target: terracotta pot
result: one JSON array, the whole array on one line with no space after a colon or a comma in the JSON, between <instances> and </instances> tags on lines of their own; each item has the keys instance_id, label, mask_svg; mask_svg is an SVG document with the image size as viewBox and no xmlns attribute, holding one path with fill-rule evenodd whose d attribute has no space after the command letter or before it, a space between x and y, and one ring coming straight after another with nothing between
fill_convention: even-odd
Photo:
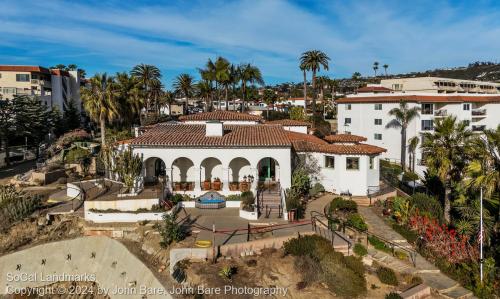
<instances>
[{"instance_id":1,"label":"terracotta pot","mask_svg":"<svg viewBox=\"0 0 500 299\"><path fill-rule=\"evenodd\" d=\"M176 191L180 191L181 189L181 184L179 183L174 183L174 187Z\"/></svg>"},{"instance_id":2,"label":"terracotta pot","mask_svg":"<svg viewBox=\"0 0 500 299\"><path fill-rule=\"evenodd\" d=\"M217 191L219 191L221 187L221 182L219 181L214 181L212 184L213 189Z\"/></svg>"},{"instance_id":3,"label":"terracotta pot","mask_svg":"<svg viewBox=\"0 0 500 299\"><path fill-rule=\"evenodd\" d=\"M237 191L238 189L238 183L236 182L231 182L229 186L230 191Z\"/></svg>"},{"instance_id":4,"label":"terracotta pot","mask_svg":"<svg viewBox=\"0 0 500 299\"><path fill-rule=\"evenodd\" d=\"M244 192L249 190L249 186L248 182L240 182L240 191Z\"/></svg>"},{"instance_id":5,"label":"terracotta pot","mask_svg":"<svg viewBox=\"0 0 500 299\"><path fill-rule=\"evenodd\" d=\"M211 182L209 181L204 181L203 184L203 190L210 190L211 186Z\"/></svg>"}]
</instances>

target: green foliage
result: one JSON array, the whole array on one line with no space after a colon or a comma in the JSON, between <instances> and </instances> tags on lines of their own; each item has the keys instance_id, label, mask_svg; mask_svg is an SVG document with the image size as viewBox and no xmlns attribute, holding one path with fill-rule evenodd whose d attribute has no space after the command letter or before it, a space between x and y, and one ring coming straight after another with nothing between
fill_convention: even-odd
<instances>
[{"instance_id":1,"label":"green foliage","mask_svg":"<svg viewBox=\"0 0 500 299\"><path fill-rule=\"evenodd\" d=\"M362 244L358 243L357 242L354 246L353 250L355 254L362 257L363 256L367 255L368 253L367 249Z\"/></svg>"},{"instance_id":2,"label":"green foliage","mask_svg":"<svg viewBox=\"0 0 500 299\"><path fill-rule=\"evenodd\" d=\"M286 207L288 211L295 209L296 211L297 218L303 218L305 210L304 204L302 201L302 195L296 189L292 188L285 191L285 195Z\"/></svg>"},{"instance_id":3,"label":"green foliage","mask_svg":"<svg viewBox=\"0 0 500 299\"><path fill-rule=\"evenodd\" d=\"M266 120L271 121L276 120L287 119L289 118L289 114L285 112L271 110L267 113L262 115L264 116Z\"/></svg>"},{"instance_id":4,"label":"green foliage","mask_svg":"<svg viewBox=\"0 0 500 299\"><path fill-rule=\"evenodd\" d=\"M409 171L405 171L407 172L404 172L402 179L403 182L406 182L415 181L419 179L418 175L416 173Z\"/></svg>"},{"instance_id":5,"label":"green foliage","mask_svg":"<svg viewBox=\"0 0 500 299\"><path fill-rule=\"evenodd\" d=\"M388 161L381 159L380 162L380 173L381 177L385 179L393 186L398 186L399 182L398 176L402 173L402 169L400 165L391 163Z\"/></svg>"},{"instance_id":6,"label":"green foliage","mask_svg":"<svg viewBox=\"0 0 500 299\"><path fill-rule=\"evenodd\" d=\"M306 116L305 116L303 107L291 107L289 110L290 119L295 120L306 120Z\"/></svg>"},{"instance_id":7,"label":"green foliage","mask_svg":"<svg viewBox=\"0 0 500 299\"><path fill-rule=\"evenodd\" d=\"M414 244L418 237L417 233L413 231L408 229L406 226L399 225L397 224L393 224L392 227L395 231L401 235L410 243Z\"/></svg>"},{"instance_id":8,"label":"green foliage","mask_svg":"<svg viewBox=\"0 0 500 299\"><path fill-rule=\"evenodd\" d=\"M317 115L313 115L311 120L314 124L314 135L320 138L322 138L326 136L331 134L331 124L327 121L324 120L322 116Z\"/></svg>"},{"instance_id":9,"label":"green foliage","mask_svg":"<svg viewBox=\"0 0 500 299\"><path fill-rule=\"evenodd\" d=\"M236 274L237 270L237 268L233 266L223 266L219 272L219 276L227 280L231 280L233 275Z\"/></svg>"},{"instance_id":10,"label":"green foliage","mask_svg":"<svg viewBox=\"0 0 500 299\"><path fill-rule=\"evenodd\" d=\"M357 211L357 204L355 201L351 200L344 199L341 197L335 197L330 204L329 211L330 209L330 213L334 213L338 211L346 213L356 213Z\"/></svg>"},{"instance_id":11,"label":"green foliage","mask_svg":"<svg viewBox=\"0 0 500 299\"><path fill-rule=\"evenodd\" d=\"M184 196L181 194L177 193L173 195L172 195L170 199L174 205L175 205L184 200Z\"/></svg>"},{"instance_id":12,"label":"green foliage","mask_svg":"<svg viewBox=\"0 0 500 299\"><path fill-rule=\"evenodd\" d=\"M117 173L124 184L129 190L133 188L135 180L141 173L142 169L142 160L139 155L133 154L132 148L127 148L127 149L115 155L114 160L114 171Z\"/></svg>"},{"instance_id":13,"label":"green foliage","mask_svg":"<svg viewBox=\"0 0 500 299\"><path fill-rule=\"evenodd\" d=\"M393 292L388 293L390 294L385 295L385 299L403 299L403 297L399 295L400 294Z\"/></svg>"},{"instance_id":14,"label":"green foliage","mask_svg":"<svg viewBox=\"0 0 500 299\"><path fill-rule=\"evenodd\" d=\"M368 227L361 215L357 213L353 213L353 214L348 215L347 219L346 224L357 229L361 231L365 231L369 228Z\"/></svg>"},{"instance_id":15,"label":"green foliage","mask_svg":"<svg viewBox=\"0 0 500 299\"><path fill-rule=\"evenodd\" d=\"M87 150L79 147L75 147L67 152L65 156L65 162L68 163L78 163L78 164L84 159L90 157L91 153Z\"/></svg>"},{"instance_id":16,"label":"green foliage","mask_svg":"<svg viewBox=\"0 0 500 299\"><path fill-rule=\"evenodd\" d=\"M0 222L0 230L8 227L14 222L22 219L30 215L41 206L41 198L38 196L33 196L29 195L22 191L18 190L12 185L0 185L0 219L3 219Z\"/></svg>"},{"instance_id":17,"label":"green foliage","mask_svg":"<svg viewBox=\"0 0 500 299\"><path fill-rule=\"evenodd\" d=\"M227 196L226 196L225 200L228 201L241 201L241 195L237 194L232 194Z\"/></svg>"},{"instance_id":18,"label":"green foliage","mask_svg":"<svg viewBox=\"0 0 500 299\"><path fill-rule=\"evenodd\" d=\"M173 242L178 242L182 240L185 236L185 234L181 226L177 221L177 212L173 212L169 214L165 213L163 216L163 220L161 224L157 226L159 233L162 238L160 245L163 247L167 247Z\"/></svg>"},{"instance_id":19,"label":"green foliage","mask_svg":"<svg viewBox=\"0 0 500 299\"><path fill-rule=\"evenodd\" d=\"M255 197L252 191L245 191L241 193L241 200L243 205L243 209L247 210L248 211L253 211L253 207L255 203Z\"/></svg>"},{"instance_id":20,"label":"green foliage","mask_svg":"<svg viewBox=\"0 0 500 299\"><path fill-rule=\"evenodd\" d=\"M404 225L406 225L412 213L412 207L410 206L410 202L408 198L399 196L396 196L393 201L393 212L395 217L398 222Z\"/></svg>"},{"instance_id":21,"label":"green foliage","mask_svg":"<svg viewBox=\"0 0 500 299\"><path fill-rule=\"evenodd\" d=\"M318 182L313 185L313 186L309 191L309 195L311 196L315 196L322 192L326 191L325 190L324 186L320 183Z\"/></svg>"},{"instance_id":22,"label":"green foliage","mask_svg":"<svg viewBox=\"0 0 500 299\"><path fill-rule=\"evenodd\" d=\"M127 129L128 130L114 130L116 129L107 128L106 131L106 143L110 144L114 143L118 141L125 140L129 139L133 137L131 131Z\"/></svg>"},{"instance_id":23,"label":"green foliage","mask_svg":"<svg viewBox=\"0 0 500 299\"><path fill-rule=\"evenodd\" d=\"M80 113L77 108L74 100L72 98L65 106L64 108L63 119L62 119L66 130L73 130L79 128L81 124L81 117Z\"/></svg>"},{"instance_id":24,"label":"green foliage","mask_svg":"<svg viewBox=\"0 0 500 299\"><path fill-rule=\"evenodd\" d=\"M304 169L300 168L296 169L295 169L292 175L292 188L299 192L301 195L305 195L309 191L310 185L310 179L308 174Z\"/></svg>"},{"instance_id":25,"label":"green foliage","mask_svg":"<svg viewBox=\"0 0 500 299\"><path fill-rule=\"evenodd\" d=\"M57 147L57 148L61 149L69 147L72 143L76 142L89 141L90 139L90 134L89 134L85 131L81 129L76 129L78 130L71 131L66 133L60 137L58 139L56 143Z\"/></svg>"},{"instance_id":26,"label":"green foliage","mask_svg":"<svg viewBox=\"0 0 500 299\"><path fill-rule=\"evenodd\" d=\"M426 215L431 218L438 219L441 223L443 220L443 210L441 205L439 201L435 197L429 196L423 193L416 193L410 198L410 202L414 209L418 209L419 213L422 215Z\"/></svg>"},{"instance_id":27,"label":"green foliage","mask_svg":"<svg viewBox=\"0 0 500 299\"><path fill-rule=\"evenodd\" d=\"M386 245L385 243L376 237L374 236L369 236L368 239L369 242L375 249L380 250L386 252L391 252L391 248Z\"/></svg>"},{"instance_id":28,"label":"green foliage","mask_svg":"<svg viewBox=\"0 0 500 299\"><path fill-rule=\"evenodd\" d=\"M395 273L392 269L385 267L379 267L376 272L377 276L382 283L390 285L396 286L398 285L398 281L397 277Z\"/></svg>"}]
</instances>

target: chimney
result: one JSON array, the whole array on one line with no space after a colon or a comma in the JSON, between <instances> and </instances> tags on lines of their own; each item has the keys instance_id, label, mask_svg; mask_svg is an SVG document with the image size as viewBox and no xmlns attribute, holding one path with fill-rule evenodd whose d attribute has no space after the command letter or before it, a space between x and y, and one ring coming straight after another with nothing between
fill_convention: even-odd
<instances>
[{"instance_id":1,"label":"chimney","mask_svg":"<svg viewBox=\"0 0 500 299\"><path fill-rule=\"evenodd\" d=\"M223 127L223 123L219 121L207 121L206 124L206 136L209 137L219 137L223 136L224 131Z\"/></svg>"}]
</instances>

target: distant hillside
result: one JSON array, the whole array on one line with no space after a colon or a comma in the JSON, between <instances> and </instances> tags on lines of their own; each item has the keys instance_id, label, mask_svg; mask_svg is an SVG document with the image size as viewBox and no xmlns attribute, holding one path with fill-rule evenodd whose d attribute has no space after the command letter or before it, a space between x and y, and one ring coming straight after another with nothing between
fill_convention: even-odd
<instances>
[{"instance_id":1,"label":"distant hillside","mask_svg":"<svg viewBox=\"0 0 500 299\"><path fill-rule=\"evenodd\" d=\"M444 69L440 69L430 70L423 72L413 72L406 74L391 75L390 78L413 77L429 76L434 77L440 77L460 79L473 80L500 82L500 63L486 62L476 62L472 63L465 67L459 67Z\"/></svg>"}]
</instances>

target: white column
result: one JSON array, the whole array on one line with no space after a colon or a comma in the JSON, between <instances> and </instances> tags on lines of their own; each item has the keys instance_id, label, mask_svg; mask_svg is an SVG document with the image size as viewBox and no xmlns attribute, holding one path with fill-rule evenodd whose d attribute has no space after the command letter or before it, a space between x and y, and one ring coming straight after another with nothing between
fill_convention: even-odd
<instances>
[{"instance_id":1,"label":"white column","mask_svg":"<svg viewBox=\"0 0 500 299\"><path fill-rule=\"evenodd\" d=\"M221 180L223 185L222 186L222 192L224 193L228 193L229 191L229 166L227 165L223 165L222 170L222 176Z\"/></svg>"},{"instance_id":2,"label":"white column","mask_svg":"<svg viewBox=\"0 0 500 299\"><path fill-rule=\"evenodd\" d=\"M194 186L194 191L201 192L201 183L202 167L196 168L195 166L195 174L196 172Z\"/></svg>"}]
</instances>

